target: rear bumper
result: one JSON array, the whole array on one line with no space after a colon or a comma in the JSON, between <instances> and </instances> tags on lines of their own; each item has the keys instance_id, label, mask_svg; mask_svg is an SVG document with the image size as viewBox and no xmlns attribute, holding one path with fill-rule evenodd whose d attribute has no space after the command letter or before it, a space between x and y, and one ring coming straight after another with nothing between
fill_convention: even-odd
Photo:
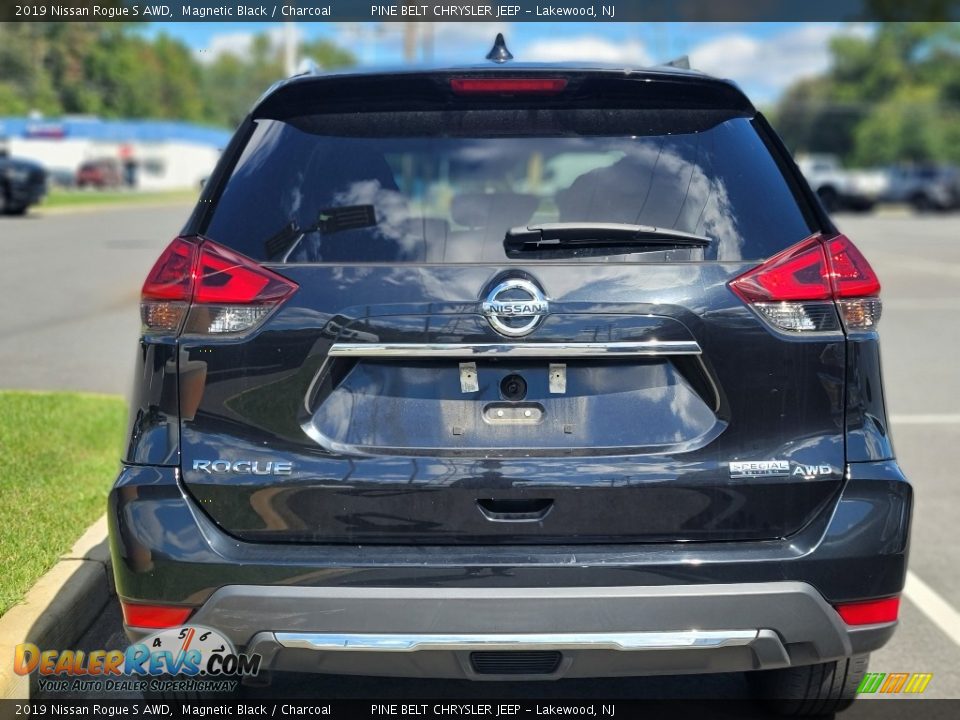
<instances>
[{"instance_id":1,"label":"rear bumper","mask_svg":"<svg viewBox=\"0 0 960 720\"><path fill-rule=\"evenodd\" d=\"M749 670L819 662L877 649L891 636L895 624L849 629L830 604L893 595L902 590L906 568L912 493L894 462L851 464L839 502L800 532L781 541L677 544L548 546L370 547L245 543L217 527L181 489L174 468L131 466L123 471L110 496L111 547L118 594L127 600L196 605L192 622L217 628L238 645L263 655L266 667L324 672L441 677L479 677L471 663L471 653L493 650L560 650L563 659L555 671L539 678Z\"/></svg>"},{"instance_id":2,"label":"rear bumper","mask_svg":"<svg viewBox=\"0 0 960 720\"><path fill-rule=\"evenodd\" d=\"M191 618L191 624L216 628L238 645L262 656L264 667L281 670L392 676L490 679L517 678L517 657L522 671L523 653L553 651L554 664L520 676L541 679L577 677L748 671L831 660L877 649L892 635L895 623L850 629L816 590L803 582L591 588L374 588L231 586L216 591ZM475 653L483 653L488 662L477 664ZM512 655L487 655L507 651Z\"/></svg>"}]
</instances>

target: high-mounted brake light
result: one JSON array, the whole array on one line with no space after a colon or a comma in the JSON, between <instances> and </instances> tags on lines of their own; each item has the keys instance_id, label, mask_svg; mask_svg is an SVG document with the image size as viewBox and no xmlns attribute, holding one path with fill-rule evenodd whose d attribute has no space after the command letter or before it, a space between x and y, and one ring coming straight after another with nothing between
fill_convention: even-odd
<instances>
[{"instance_id":1,"label":"high-mounted brake light","mask_svg":"<svg viewBox=\"0 0 960 720\"><path fill-rule=\"evenodd\" d=\"M561 92L566 88L567 82L566 78L511 78L452 78L449 82L454 93L459 94L555 94Z\"/></svg>"},{"instance_id":2,"label":"high-mounted brake light","mask_svg":"<svg viewBox=\"0 0 960 720\"><path fill-rule=\"evenodd\" d=\"M880 285L876 275L864 257L848 238L841 235L826 238L817 234L785 250L732 281L729 286L738 296L757 310L765 320L778 329L802 332L840 330L839 319L848 331L872 330L879 320L882 308L879 298Z\"/></svg>"},{"instance_id":3,"label":"high-mounted brake light","mask_svg":"<svg viewBox=\"0 0 960 720\"><path fill-rule=\"evenodd\" d=\"M259 265L250 259L201 237L181 237L175 239L162 254L148 275L143 287L141 298L141 315L145 331L166 333L230 333L244 332L253 328L298 287L295 283Z\"/></svg>"},{"instance_id":4,"label":"high-mounted brake light","mask_svg":"<svg viewBox=\"0 0 960 720\"><path fill-rule=\"evenodd\" d=\"M896 596L880 600L840 604L834 607L847 625L866 625L892 622L897 620L900 598Z\"/></svg>"},{"instance_id":5,"label":"high-mounted brake light","mask_svg":"<svg viewBox=\"0 0 960 720\"><path fill-rule=\"evenodd\" d=\"M166 605L151 605L121 601L122 612L125 624L132 627L156 629L160 629L180 626L189 618L195 608L189 607Z\"/></svg>"}]
</instances>

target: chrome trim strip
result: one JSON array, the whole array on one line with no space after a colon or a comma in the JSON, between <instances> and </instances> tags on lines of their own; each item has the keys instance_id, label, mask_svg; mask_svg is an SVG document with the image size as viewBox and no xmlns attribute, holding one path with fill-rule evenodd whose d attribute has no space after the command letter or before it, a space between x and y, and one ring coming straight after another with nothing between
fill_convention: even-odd
<instances>
[{"instance_id":1,"label":"chrome trim strip","mask_svg":"<svg viewBox=\"0 0 960 720\"><path fill-rule=\"evenodd\" d=\"M407 652L429 650L591 650L616 650L621 651L703 649L749 645L758 639L759 630L693 631L674 632L570 633L553 633L381 634L275 633L276 640L282 647L326 651Z\"/></svg>"},{"instance_id":2,"label":"chrome trim strip","mask_svg":"<svg viewBox=\"0 0 960 720\"><path fill-rule=\"evenodd\" d=\"M696 341L637 341L629 342L505 343L474 344L454 343L334 343L327 354L332 357L470 357L485 356L528 357L624 357L678 355L701 355L701 348Z\"/></svg>"}]
</instances>

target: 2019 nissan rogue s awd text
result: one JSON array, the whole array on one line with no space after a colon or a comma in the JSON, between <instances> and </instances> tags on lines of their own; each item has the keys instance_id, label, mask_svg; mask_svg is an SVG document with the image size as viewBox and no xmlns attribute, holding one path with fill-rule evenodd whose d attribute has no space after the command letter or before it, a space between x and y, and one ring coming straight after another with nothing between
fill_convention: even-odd
<instances>
[{"instance_id":1,"label":"2019 nissan rogue s awd text","mask_svg":"<svg viewBox=\"0 0 960 720\"><path fill-rule=\"evenodd\" d=\"M773 130L734 84L672 66L634 70L510 64L431 70L305 75L281 82L264 95L235 134L188 222L146 278L131 425L122 471L110 495L110 529L117 589L131 637L186 623L214 629L272 670L485 680L559 678L746 671L757 693L802 714L836 709L851 699L871 653L893 635L906 569L912 489L895 461L884 404L878 343L879 281L862 254L825 214Z\"/></svg>"}]
</instances>

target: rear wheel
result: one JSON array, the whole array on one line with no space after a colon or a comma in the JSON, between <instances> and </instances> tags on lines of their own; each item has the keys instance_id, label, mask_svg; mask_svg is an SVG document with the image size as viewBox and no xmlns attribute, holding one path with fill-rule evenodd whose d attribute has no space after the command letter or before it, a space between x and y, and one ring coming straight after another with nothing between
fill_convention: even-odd
<instances>
[{"instance_id":1,"label":"rear wheel","mask_svg":"<svg viewBox=\"0 0 960 720\"><path fill-rule=\"evenodd\" d=\"M796 716L812 716L830 714L847 708L856 697L856 691L867 670L869 655L861 655L833 662L820 664L749 673L748 680L754 695L770 709L781 715Z\"/></svg>"},{"instance_id":2,"label":"rear wheel","mask_svg":"<svg viewBox=\"0 0 960 720\"><path fill-rule=\"evenodd\" d=\"M833 187L826 186L817 190L817 194L824 208L828 212L833 212L839 209L840 202L839 195Z\"/></svg>"},{"instance_id":3,"label":"rear wheel","mask_svg":"<svg viewBox=\"0 0 960 720\"><path fill-rule=\"evenodd\" d=\"M916 212L925 213L936 209L935 203L924 193L916 193L911 199L911 204Z\"/></svg>"}]
</instances>

